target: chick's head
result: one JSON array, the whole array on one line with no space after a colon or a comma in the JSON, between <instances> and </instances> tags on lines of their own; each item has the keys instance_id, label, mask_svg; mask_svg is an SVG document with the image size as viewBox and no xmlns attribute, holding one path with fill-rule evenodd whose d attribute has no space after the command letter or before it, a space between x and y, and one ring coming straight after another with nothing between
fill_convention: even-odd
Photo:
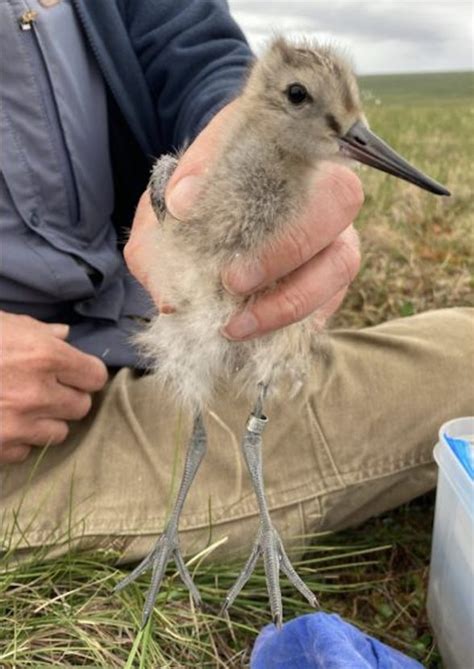
<instances>
[{"instance_id":1,"label":"chick's head","mask_svg":"<svg viewBox=\"0 0 474 669\"><path fill-rule=\"evenodd\" d=\"M319 159L332 158L339 153L339 140L358 120L366 124L361 104L357 82L349 62L334 48L310 43L293 44L282 38L275 39L262 57L254 64L243 97L252 118L271 134L271 140L276 142L283 151L296 155L311 163Z\"/></svg>"}]
</instances>

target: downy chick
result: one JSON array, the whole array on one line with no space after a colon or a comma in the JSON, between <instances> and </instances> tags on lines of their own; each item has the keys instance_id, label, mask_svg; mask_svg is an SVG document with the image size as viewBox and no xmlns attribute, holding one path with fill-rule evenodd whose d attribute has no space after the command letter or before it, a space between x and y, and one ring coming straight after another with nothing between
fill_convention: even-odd
<instances>
[{"instance_id":1,"label":"downy chick","mask_svg":"<svg viewBox=\"0 0 474 669\"><path fill-rule=\"evenodd\" d=\"M281 388L297 390L303 382L312 362L311 350L315 335L311 317L254 341L232 342L222 337L221 330L233 312L244 308L247 298L232 296L222 287L221 272L239 253L251 261L258 256L263 244L271 244L299 214L313 185L314 171L322 160L346 160L352 157L431 189L439 187L406 163L369 131L361 105L357 82L348 62L335 49L305 43L295 46L280 38L275 40L262 58L256 62L241 95L240 104L214 166L207 175L201 196L188 220L178 222L168 213L162 215L162 166L158 161L150 182L151 197L160 219L155 241L159 263L152 270L152 278L160 292L176 310L172 315L159 315L139 339L146 356L156 361L158 377L187 405L199 409L208 404L220 382L233 378L236 386L254 399L259 382L268 385L271 392L277 393ZM367 155L362 155L372 139Z\"/></svg>"},{"instance_id":2,"label":"downy chick","mask_svg":"<svg viewBox=\"0 0 474 669\"><path fill-rule=\"evenodd\" d=\"M261 436L267 420L263 413L266 391L286 393L290 387L297 390L313 367L315 335L310 318L258 339L244 342L230 342L220 332L232 313L245 307L246 298L232 296L222 287L221 274L238 253L251 260L257 258L263 245L271 244L299 215L312 187L314 172L320 161L354 158L439 194L448 194L447 190L412 167L369 130L361 106L356 80L347 61L331 48L309 44L291 45L282 38L275 40L263 57L253 66L222 148L207 177L199 199L187 221L176 221L163 207L165 180L175 162L167 156L157 163L150 182L152 202L159 218L155 239L157 263L151 272L158 291L175 309L175 313L158 315L139 339L143 349L156 365L156 375L194 415L194 426L184 465L184 472L177 498L166 527L150 554L116 587L120 590L146 570L152 568L151 586L145 602L142 625L149 619L169 558L173 559L197 606L202 601L180 551L178 536L179 520L185 499L206 450L206 436L202 412L222 383L232 380L235 388L245 390L253 406L241 445L256 495L261 522L249 558L225 600L224 611L229 608L252 573L259 555L263 557L273 621L279 626L282 622L282 603L279 582L280 569L313 606L318 602L293 568L271 519L265 496L262 471Z\"/></svg>"}]
</instances>

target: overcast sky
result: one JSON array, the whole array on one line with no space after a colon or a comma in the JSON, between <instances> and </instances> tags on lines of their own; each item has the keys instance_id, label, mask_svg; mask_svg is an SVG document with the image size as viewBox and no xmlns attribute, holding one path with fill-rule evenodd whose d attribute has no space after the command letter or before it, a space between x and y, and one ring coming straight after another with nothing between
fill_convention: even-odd
<instances>
[{"instance_id":1,"label":"overcast sky","mask_svg":"<svg viewBox=\"0 0 474 669\"><path fill-rule=\"evenodd\" d=\"M253 48L258 52L275 30L289 36L310 35L322 40L336 42L349 49L359 73L466 70L473 68L474 21L472 0L229 0L232 13L245 32Z\"/></svg>"}]
</instances>

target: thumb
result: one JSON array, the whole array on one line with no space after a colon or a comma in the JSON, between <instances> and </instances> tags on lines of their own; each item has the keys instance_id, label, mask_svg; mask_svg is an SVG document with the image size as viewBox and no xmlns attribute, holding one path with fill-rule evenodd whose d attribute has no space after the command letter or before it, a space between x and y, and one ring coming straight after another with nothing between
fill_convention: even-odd
<instances>
[{"instance_id":1,"label":"thumb","mask_svg":"<svg viewBox=\"0 0 474 669\"><path fill-rule=\"evenodd\" d=\"M209 168L218 153L229 125L229 121L236 112L239 104L239 100L234 100L216 114L185 152L181 158L167 186L165 195L166 207L173 217L179 220L184 220L189 213L204 183L204 179Z\"/></svg>"},{"instance_id":2,"label":"thumb","mask_svg":"<svg viewBox=\"0 0 474 669\"><path fill-rule=\"evenodd\" d=\"M51 334L59 339L66 340L69 334L70 326L66 324L56 323L48 323L47 326Z\"/></svg>"}]
</instances>

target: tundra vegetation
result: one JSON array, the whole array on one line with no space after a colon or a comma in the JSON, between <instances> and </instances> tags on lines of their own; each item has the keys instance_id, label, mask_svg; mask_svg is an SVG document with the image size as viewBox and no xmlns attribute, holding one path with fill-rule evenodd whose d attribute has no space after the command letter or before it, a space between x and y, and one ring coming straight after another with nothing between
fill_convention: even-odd
<instances>
[{"instance_id":1,"label":"tundra vegetation","mask_svg":"<svg viewBox=\"0 0 474 669\"><path fill-rule=\"evenodd\" d=\"M367 168L359 169L366 190L366 201L358 222L363 253L362 269L343 306L329 327L358 328L436 308L473 305L473 222L472 174L474 105L474 73L459 73L377 76L361 78L366 112L373 129L406 158L452 191L452 198L437 198L411 185ZM41 551L19 567L0 575L0 665L1 669L80 666L84 667L161 669L247 667L251 647L259 629L270 620L262 566L256 571L233 607L231 621L219 620L218 613L224 595L241 569L241 559L218 565L212 563L212 544L189 564L207 606L203 612L195 612L172 564L159 595L152 620L138 633L144 596L149 584L148 573L116 597L111 594L123 573L113 566L113 553L71 553L60 559L45 561ZM316 537L295 567L322 602L324 610L337 613L433 669L442 667L426 616L425 601L429 563L434 494L425 497L352 530ZM310 611L301 596L282 578L285 619ZM11 564L15 548L8 539L15 518L0 518L0 563ZM81 528L67 527L65 537L75 537Z\"/></svg>"}]
</instances>

